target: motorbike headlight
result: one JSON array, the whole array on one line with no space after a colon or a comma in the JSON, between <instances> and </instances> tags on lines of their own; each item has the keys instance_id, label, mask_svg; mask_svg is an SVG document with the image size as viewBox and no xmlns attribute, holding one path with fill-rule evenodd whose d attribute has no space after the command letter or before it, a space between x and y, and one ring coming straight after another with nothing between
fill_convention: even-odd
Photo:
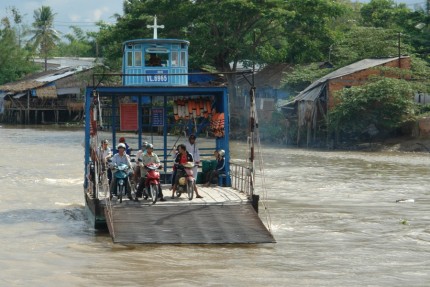
<instances>
[{"instance_id":1,"label":"motorbike headlight","mask_svg":"<svg viewBox=\"0 0 430 287\"><path fill-rule=\"evenodd\" d=\"M121 185L125 184L124 183L124 180L121 179L117 182Z\"/></svg>"}]
</instances>

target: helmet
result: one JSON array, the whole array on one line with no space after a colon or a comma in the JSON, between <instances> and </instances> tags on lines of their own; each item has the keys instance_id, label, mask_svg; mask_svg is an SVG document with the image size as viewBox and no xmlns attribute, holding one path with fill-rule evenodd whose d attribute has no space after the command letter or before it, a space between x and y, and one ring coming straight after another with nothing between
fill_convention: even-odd
<instances>
[{"instance_id":1,"label":"helmet","mask_svg":"<svg viewBox=\"0 0 430 287\"><path fill-rule=\"evenodd\" d=\"M153 149L153 144L149 143L146 145L146 148L150 148Z\"/></svg>"},{"instance_id":2,"label":"helmet","mask_svg":"<svg viewBox=\"0 0 430 287\"><path fill-rule=\"evenodd\" d=\"M186 178L185 177L181 177L180 179L179 177L179 184L181 185L185 185L186 183Z\"/></svg>"},{"instance_id":3,"label":"helmet","mask_svg":"<svg viewBox=\"0 0 430 287\"><path fill-rule=\"evenodd\" d=\"M124 143L120 143L117 145L117 149L122 148L126 149L126 147Z\"/></svg>"},{"instance_id":4,"label":"helmet","mask_svg":"<svg viewBox=\"0 0 430 287\"><path fill-rule=\"evenodd\" d=\"M218 150L218 154L222 157L226 156L225 155L225 151L222 149L220 150Z\"/></svg>"}]
</instances>

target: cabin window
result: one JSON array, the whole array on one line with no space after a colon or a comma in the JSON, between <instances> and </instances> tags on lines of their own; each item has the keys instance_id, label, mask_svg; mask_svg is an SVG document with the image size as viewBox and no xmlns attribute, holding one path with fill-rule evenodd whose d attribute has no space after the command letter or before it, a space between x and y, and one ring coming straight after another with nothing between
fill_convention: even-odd
<instances>
[{"instance_id":1,"label":"cabin window","mask_svg":"<svg viewBox=\"0 0 430 287\"><path fill-rule=\"evenodd\" d=\"M169 54L167 53L145 53L145 66L154 67L158 67L162 66L164 67L168 65L169 58Z\"/></svg>"},{"instance_id":2,"label":"cabin window","mask_svg":"<svg viewBox=\"0 0 430 287\"><path fill-rule=\"evenodd\" d=\"M181 51L181 56L180 60L181 60L180 66L185 67L186 65L186 53L185 51Z\"/></svg>"},{"instance_id":3,"label":"cabin window","mask_svg":"<svg viewBox=\"0 0 430 287\"><path fill-rule=\"evenodd\" d=\"M135 45L134 48L136 50L141 50L141 45Z\"/></svg>"},{"instance_id":4,"label":"cabin window","mask_svg":"<svg viewBox=\"0 0 430 287\"><path fill-rule=\"evenodd\" d=\"M171 56L172 56L171 59L171 66L173 67L177 67L179 63L178 60L178 52L176 51L172 51Z\"/></svg>"},{"instance_id":5,"label":"cabin window","mask_svg":"<svg viewBox=\"0 0 430 287\"><path fill-rule=\"evenodd\" d=\"M135 51L134 57L135 56L134 62L134 66L142 66L142 52L138 51Z\"/></svg>"},{"instance_id":6,"label":"cabin window","mask_svg":"<svg viewBox=\"0 0 430 287\"><path fill-rule=\"evenodd\" d=\"M129 67L133 66L133 53L132 51L128 51L127 54L127 66Z\"/></svg>"}]
</instances>

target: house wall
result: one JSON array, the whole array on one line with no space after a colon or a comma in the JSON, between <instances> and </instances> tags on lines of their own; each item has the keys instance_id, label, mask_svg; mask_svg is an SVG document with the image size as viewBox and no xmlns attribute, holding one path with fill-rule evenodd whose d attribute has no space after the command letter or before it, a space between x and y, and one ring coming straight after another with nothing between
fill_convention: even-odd
<instances>
[{"instance_id":1,"label":"house wall","mask_svg":"<svg viewBox=\"0 0 430 287\"><path fill-rule=\"evenodd\" d=\"M328 81L328 95L329 93L328 102L328 109L333 108L336 104L334 100L334 93L344 88L350 86L348 87L363 85L367 81L368 77L372 75L376 75L381 72L376 69L372 68L357 72L334 79ZM410 70L411 66L411 61L409 57L400 59L400 68ZM399 60L397 59L380 66L391 67L399 67Z\"/></svg>"}]
</instances>

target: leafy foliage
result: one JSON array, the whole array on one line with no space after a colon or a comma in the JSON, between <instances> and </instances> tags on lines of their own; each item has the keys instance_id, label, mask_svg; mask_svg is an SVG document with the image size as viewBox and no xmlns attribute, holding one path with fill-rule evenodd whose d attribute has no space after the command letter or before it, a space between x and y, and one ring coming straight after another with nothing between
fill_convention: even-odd
<instances>
[{"instance_id":1,"label":"leafy foliage","mask_svg":"<svg viewBox=\"0 0 430 287\"><path fill-rule=\"evenodd\" d=\"M413 117L415 105L413 101L414 90L411 83L403 79L383 78L377 78L365 85L342 90L336 97L337 106L330 110L328 115L329 121L329 128L333 131L345 132L360 135L371 123L381 130L390 130L397 127L404 121Z\"/></svg>"},{"instance_id":2,"label":"leafy foliage","mask_svg":"<svg viewBox=\"0 0 430 287\"><path fill-rule=\"evenodd\" d=\"M0 84L14 81L29 73L34 72L37 68L29 59L30 55L27 51L21 48L15 31L11 25L9 19L6 17L2 19L2 23L3 29L0 29Z\"/></svg>"},{"instance_id":3,"label":"leafy foliage","mask_svg":"<svg viewBox=\"0 0 430 287\"><path fill-rule=\"evenodd\" d=\"M334 30L330 29L333 20L342 16L346 11L346 6L342 5L337 1L319 0L292 0L286 1L287 10L292 12L292 16L286 20L286 37L288 44L288 51L286 58L288 62L297 64L304 63L308 63L316 61L321 61L329 50L330 45L332 44L335 38Z\"/></svg>"},{"instance_id":4,"label":"leafy foliage","mask_svg":"<svg viewBox=\"0 0 430 287\"><path fill-rule=\"evenodd\" d=\"M86 34L81 28L75 26L71 26L72 30L73 30L73 34L68 34L64 36L70 43L63 42L59 43L56 50L56 54L59 55L69 57L91 57L96 56L95 45L96 45L92 39L90 35Z\"/></svg>"},{"instance_id":5,"label":"leafy foliage","mask_svg":"<svg viewBox=\"0 0 430 287\"><path fill-rule=\"evenodd\" d=\"M49 6L42 6L42 7L34 11L34 21L32 25L34 27L30 32L34 35L30 40L33 44L33 48L38 49L40 54L45 60L45 72L47 69L47 59L51 54L55 47L56 42L60 40L58 32L54 29L53 24L54 19L55 15Z\"/></svg>"},{"instance_id":6,"label":"leafy foliage","mask_svg":"<svg viewBox=\"0 0 430 287\"><path fill-rule=\"evenodd\" d=\"M395 28L401 26L402 22L407 18L410 11L404 3L399 5L393 0L373 0L368 3L363 5L360 12L363 20L361 24L364 26L382 28Z\"/></svg>"},{"instance_id":7,"label":"leafy foliage","mask_svg":"<svg viewBox=\"0 0 430 287\"><path fill-rule=\"evenodd\" d=\"M319 64L314 63L309 65L297 65L292 71L285 74L282 82L285 89L291 89L293 93L298 93L305 88L311 83L329 73L333 71L333 69L326 69L328 68L322 69Z\"/></svg>"}]
</instances>

